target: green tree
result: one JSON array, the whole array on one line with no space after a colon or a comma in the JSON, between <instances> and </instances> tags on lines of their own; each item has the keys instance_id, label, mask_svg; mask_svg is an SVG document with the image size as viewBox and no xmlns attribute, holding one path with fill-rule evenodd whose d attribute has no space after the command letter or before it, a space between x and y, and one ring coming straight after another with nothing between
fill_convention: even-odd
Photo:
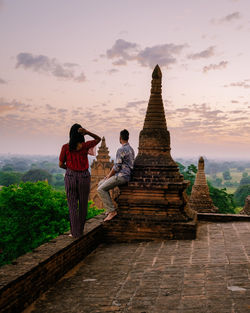
<instances>
[{"instance_id":1,"label":"green tree","mask_svg":"<svg viewBox=\"0 0 250 313\"><path fill-rule=\"evenodd\" d=\"M242 178L244 178L248 176L248 173L247 172L243 172L242 174Z\"/></svg>"},{"instance_id":2,"label":"green tree","mask_svg":"<svg viewBox=\"0 0 250 313\"><path fill-rule=\"evenodd\" d=\"M12 184L19 184L21 180L22 176L22 173L14 172L8 172L0 171L0 185L3 186L8 186Z\"/></svg>"},{"instance_id":3,"label":"green tree","mask_svg":"<svg viewBox=\"0 0 250 313\"><path fill-rule=\"evenodd\" d=\"M0 193L0 251L0 265L8 263L19 256L54 238L70 229L69 212L65 192L59 192L53 189L48 183L40 181L36 183L26 182L19 185L12 185L8 187L3 187ZM93 202L89 200L87 219L91 218L105 211L97 209Z\"/></svg>"},{"instance_id":4,"label":"green tree","mask_svg":"<svg viewBox=\"0 0 250 313\"><path fill-rule=\"evenodd\" d=\"M234 199L233 194L229 194L227 193L225 187L224 189L220 189L213 187L211 183L208 181L209 192L213 202L215 206L219 208L219 212L217 213L228 214L233 214L235 213L235 209L236 207Z\"/></svg>"},{"instance_id":5,"label":"green tree","mask_svg":"<svg viewBox=\"0 0 250 313\"><path fill-rule=\"evenodd\" d=\"M32 182L43 181L47 180L51 185L52 180L52 176L48 171L41 169L31 169L23 175L22 180L25 182L29 181Z\"/></svg>"},{"instance_id":6,"label":"green tree","mask_svg":"<svg viewBox=\"0 0 250 313\"><path fill-rule=\"evenodd\" d=\"M183 176L185 180L189 180L190 182L190 183L186 191L189 196L191 193L192 187L194 183L196 174L197 172L197 167L193 164L189 165L187 168L183 165L182 164L177 162L177 164L180 170L180 172Z\"/></svg>"},{"instance_id":7,"label":"green tree","mask_svg":"<svg viewBox=\"0 0 250 313\"><path fill-rule=\"evenodd\" d=\"M228 170L223 172L223 176L224 180L231 180L232 178L230 174L230 171Z\"/></svg>"},{"instance_id":8,"label":"green tree","mask_svg":"<svg viewBox=\"0 0 250 313\"><path fill-rule=\"evenodd\" d=\"M215 186L216 187L221 187L222 185L222 179L216 176L214 177L213 175L211 182L211 184Z\"/></svg>"},{"instance_id":9,"label":"green tree","mask_svg":"<svg viewBox=\"0 0 250 313\"><path fill-rule=\"evenodd\" d=\"M240 187L242 185L246 185L250 184L250 176L245 176L247 177L242 177L240 181Z\"/></svg>"},{"instance_id":10,"label":"green tree","mask_svg":"<svg viewBox=\"0 0 250 313\"><path fill-rule=\"evenodd\" d=\"M57 173L59 174L54 174L53 176L52 185L56 187L59 187L64 186L64 176L65 175L61 174Z\"/></svg>"},{"instance_id":11,"label":"green tree","mask_svg":"<svg viewBox=\"0 0 250 313\"><path fill-rule=\"evenodd\" d=\"M234 198L236 202L237 205L243 207L245 202L246 197L249 195L250 195L250 184L245 184L247 185L240 185L237 189L234 194Z\"/></svg>"},{"instance_id":12,"label":"green tree","mask_svg":"<svg viewBox=\"0 0 250 313\"><path fill-rule=\"evenodd\" d=\"M7 164L3 166L1 170L7 172L5 171L9 172L11 172L15 169L13 169L13 165L11 164Z\"/></svg>"}]
</instances>

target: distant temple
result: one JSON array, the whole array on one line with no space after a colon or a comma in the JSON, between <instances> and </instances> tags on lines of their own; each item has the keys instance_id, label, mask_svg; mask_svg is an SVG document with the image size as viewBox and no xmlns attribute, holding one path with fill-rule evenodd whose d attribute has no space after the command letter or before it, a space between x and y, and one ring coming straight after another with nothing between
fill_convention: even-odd
<instances>
[{"instance_id":1,"label":"distant temple","mask_svg":"<svg viewBox=\"0 0 250 313\"><path fill-rule=\"evenodd\" d=\"M101 142L101 146L99 147L97 156L96 160L94 160L91 166L91 188L90 192L89 199L94 201L95 205L99 208L103 208L103 204L97 193L97 189L99 181L103 179L110 171L114 164L114 160L110 161L109 151L106 145L106 142L104 137L103 137ZM114 198L114 191L111 192L111 197Z\"/></svg>"},{"instance_id":2,"label":"distant temple","mask_svg":"<svg viewBox=\"0 0 250 313\"><path fill-rule=\"evenodd\" d=\"M249 215L250 215L250 195L248 195L245 200L245 204L243 209L240 213L240 214Z\"/></svg>"},{"instance_id":3,"label":"distant temple","mask_svg":"<svg viewBox=\"0 0 250 313\"><path fill-rule=\"evenodd\" d=\"M214 213L218 212L218 208L214 206L213 202L210 196L205 173L204 168L205 166L203 157L200 157L198 165L198 170L192 190L190 198L190 204L192 208L193 209L198 212L203 213Z\"/></svg>"},{"instance_id":4,"label":"distant temple","mask_svg":"<svg viewBox=\"0 0 250 313\"><path fill-rule=\"evenodd\" d=\"M188 203L188 199L185 191L189 183L188 181L184 181L183 177L180 173L177 165L172 158L170 152L170 135L167 128L161 92L161 84L162 74L158 64L152 74L152 78L151 93L143 128L140 132L138 154L135 160L132 179L128 184L120 187L120 194L118 198L118 214L111 220L103 224L106 231L106 239L110 241L125 241L163 239L194 239L196 236L197 220L197 215L195 211L191 209Z\"/></svg>"}]
</instances>

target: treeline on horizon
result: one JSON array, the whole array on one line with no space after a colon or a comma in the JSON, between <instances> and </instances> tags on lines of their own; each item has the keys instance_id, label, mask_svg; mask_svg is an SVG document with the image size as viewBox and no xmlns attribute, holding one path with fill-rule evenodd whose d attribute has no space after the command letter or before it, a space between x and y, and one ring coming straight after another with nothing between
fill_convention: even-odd
<instances>
[{"instance_id":1,"label":"treeline on horizon","mask_svg":"<svg viewBox=\"0 0 250 313\"><path fill-rule=\"evenodd\" d=\"M58 166L58 156L26 156L14 155L12 156L0 155L0 186L8 186L12 184L17 184L28 181L32 182L43 181L45 180L58 191L64 191L64 173L65 171ZM250 194L249 188L250 180L250 161L217 161L204 158L205 160L205 170L210 188L212 193L212 188L216 188L228 194L234 194L235 205L239 207L243 207L246 196ZM180 170L186 178L190 180L191 184L187 191L188 195L191 192L192 182L195 178L195 171L192 172L188 169L197 167L196 166L195 162L190 163L195 159L177 159ZM90 156L89 160L90 166L94 158Z\"/></svg>"},{"instance_id":2,"label":"treeline on horizon","mask_svg":"<svg viewBox=\"0 0 250 313\"><path fill-rule=\"evenodd\" d=\"M43 243L48 241L69 230L69 217L67 203L64 188L64 171L58 167L58 158L41 156L36 158L13 156L5 158L0 158L0 191L0 265L12 262L16 258L21 255L34 249ZM219 209L219 213L231 214L239 212L244 204L246 196L250 194L250 163L246 162L227 162L215 164L211 163L207 159L206 166L209 190L211 197L214 203ZM187 194L190 195L194 183L197 170L196 165L177 162L181 173L184 175L184 179L189 180L190 184L187 190ZM94 203L90 199L88 211L88 219L104 211L96 207ZM229 187L235 189L235 193L228 193L225 184L234 184L237 177L237 187ZM221 186L216 187L216 184Z\"/></svg>"}]
</instances>

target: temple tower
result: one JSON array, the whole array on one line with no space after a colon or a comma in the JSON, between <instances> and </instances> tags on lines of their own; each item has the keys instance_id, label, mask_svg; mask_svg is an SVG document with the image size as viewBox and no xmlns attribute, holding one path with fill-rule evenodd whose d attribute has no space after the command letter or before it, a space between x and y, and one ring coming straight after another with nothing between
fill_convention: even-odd
<instances>
[{"instance_id":1,"label":"temple tower","mask_svg":"<svg viewBox=\"0 0 250 313\"><path fill-rule=\"evenodd\" d=\"M214 213L218 212L218 208L214 206L214 205L209 193L209 189L207 183L205 172L204 170L205 166L203 157L199 158L198 166L198 170L192 190L190 198L190 205L192 209L198 212L203 213Z\"/></svg>"},{"instance_id":2,"label":"temple tower","mask_svg":"<svg viewBox=\"0 0 250 313\"><path fill-rule=\"evenodd\" d=\"M183 177L180 173L177 165L172 158L170 152L170 136L166 122L161 92L161 84L162 74L159 66L157 65L152 73L151 92L143 128L140 132L138 154L135 160L132 176L132 180L126 185L120 187L120 194L118 200L118 214L110 221L103 224L106 231L107 240L116 241L150 240L157 239L192 239L196 236L197 214L189 207L185 190L189 183L188 181L184 181Z\"/></svg>"},{"instance_id":3,"label":"temple tower","mask_svg":"<svg viewBox=\"0 0 250 313\"><path fill-rule=\"evenodd\" d=\"M103 208L103 204L97 193L97 189L99 181L105 177L109 172L113 166L114 164L114 160L110 161L109 151L106 145L106 142L104 137L103 137L101 142L101 146L99 147L97 155L96 160L94 160L91 166L91 187L90 192L89 199L94 201L95 205L99 208ZM111 194L112 198L114 197L114 193L112 190Z\"/></svg>"},{"instance_id":4,"label":"temple tower","mask_svg":"<svg viewBox=\"0 0 250 313\"><path fill-rule=\"evenodd\" d=\"M250 195L248 195L245 200L245 204L243 210L240 211L240 214L249 215L250 215Z\"/></svg>"}]
</instances>

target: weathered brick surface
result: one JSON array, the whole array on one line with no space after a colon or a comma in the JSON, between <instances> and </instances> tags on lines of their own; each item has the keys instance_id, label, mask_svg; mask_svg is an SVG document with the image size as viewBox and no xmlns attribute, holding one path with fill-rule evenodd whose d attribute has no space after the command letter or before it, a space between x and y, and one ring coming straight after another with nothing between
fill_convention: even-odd
<instances>
[{"instance_id":1,"label":"weathered brick surface","mask_svg":"<svg viewBox=\"0 0 250 313\"><path fill-rule=\"evenodd\" d=\"M247 196L245 200L245 204L243 210L239 213L242 214L249 215L250 217L250 195L248 196Z\"/></svg>"},{"instance_id":2,"label":"weathered brick surface","mask_svg":"<svg viewBox=\"0 0 250 313\"><path fill-rule=\"evenodd\" d=\"M209 189L207 183L205 172L205 163L203 157L200 157L199 160L198 165L198 169L193 187L189 201L191 208L198 212L205 213L203 212L213 213L218 212L218 208L214 206L213 202L210 196Z\"/></svg>"},{"instance_id":3,"label":"weathered brick surface","mask_svg":"<svg viewBox=\"0 0 250 313\"><path fill-rule=\"evenodd\" d=\"M185 191L189 182L184 180L175 161L172 158L170 151L170 134L167 127L162 96L162 74L158 64L152 73L151 92L143 127L139 136L139 141L138 154L135 159L134 166L131 179L127 185L120 187L120 192L117 203L117 214L114 219L105 225L106 234L109 241L125 241L159 239L191 239L196 237L197 219L196 212L189 207L188 199Z\"/></svg>"},{"instance_id":4,"label":"weathered brick surface","mask_svg":"<svg viewBox=\"0 0 250 313\"><path fill-rule=\"evenodd\" d=\"M249 221L250 223L250 217L249 215L239 214L231 214L205 213L198 213L197 216L199 221L204 221L219 222L223 223L232 222L236 222Z\"/></svg>"},{"instance_id":5,"label":"weathered brick surface","mask_svg":"<svg viewBox=\"0 0 250 313\"><path fill-rule=\"evenodd\" d=\"M0 269L0 312L19 312L24 308L31 303L43 292L51 286L61 277L80 261L89 253L98 246L102 239L102 225L103 215L92 219L86 223L84 234L81 238L75 239L68 236L69 232L66 233L49 242L42 245L31 252L17 258L13 264L2 266Z\"/></svg>"},{"instance_id":6,"label":"weathered brick surface","mask_svg":"<svg viewBox=\"0 0 250 313\"><path fill-rule=\"evenodd\" d=\"M246 313L250 311L250 222L224 223L207 223L203 222L199 226L196 240L153 241L136 243L102 244L23 312L26 313L55 313L59 312L84 313L110 312L153 313Z\"/></svg>"},{"instance_id":7,"label":"weathered brick surface","mask_svg":"<svg viewBox=\"0 0 250 313\"><path fill-rule=\"evenodd\" d=\"M97 192L98 184L105 176L107 176L114 164L114 160L110 161L109 151L106 145L106 142L104 137L103 137L100 145L98 151L97 155L96 160L93 160L91 167L91 187L90 192L89 199L93 200L95 204L98 208L103 208L103 204ZM111 197L113 199L118 195L119 189L120 188L116 188L110 191Z\"/></svg>"}]
</instances>

